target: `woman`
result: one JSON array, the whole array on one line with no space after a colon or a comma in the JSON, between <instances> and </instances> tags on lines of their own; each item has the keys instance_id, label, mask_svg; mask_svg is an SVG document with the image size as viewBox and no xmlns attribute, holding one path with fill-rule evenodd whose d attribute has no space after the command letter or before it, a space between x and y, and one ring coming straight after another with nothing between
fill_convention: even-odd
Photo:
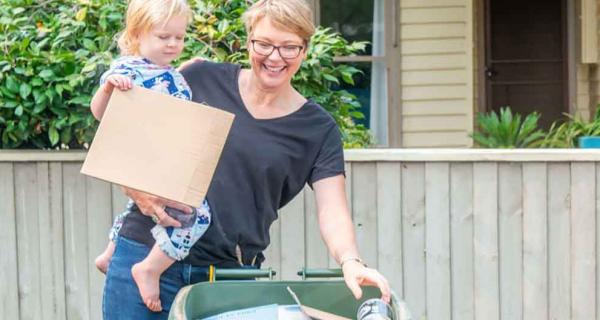
<instances>
[{"instance_id":1,"label":"woman","mask_svg":"<svg viewBox=\"0 0 600 320\"><path fill-rule=\"evenodd\" d=\"M153 225L152 216L163 226L175 225L175 221L164 212L165 205L173 207L173 203L135 190L125 189L126 193L136 204L123 225L107 275L104 296L104 316L108 319L165 319L175 294L183 285L206 280L207 266L213 265L219 268L240 267L258 267L264 259L262 252L269 244L269 227L277 217L277 210L288 202L308 184L314 189L320 228L324 240L331 254L342 267L346 284L358 299L361 295L360 285L377 285L382 293L382 298L389 301L390 289L386 279L374 269L368 268L360 260L354 236L354 231L346 201L342 143L336 124L329 114L318 105L299 94L291 85L291 80L305 58L310 38L314 31L311 12L304 0L259 0L244 15L248 36L247 45L251 69L241 69L238 65L196 62L183 69L182 73L190 85L194 99L235 114L235 119L207 195L213 219L203 238L192 249L187 259L172 266L161 276L160 297L164 308L162 313L152 313L144 307L130 273L131 266L146 255L153 241L149 231ZM179 205L174 207L191 212L186 206Z\"/></svg>"}]
</instances>

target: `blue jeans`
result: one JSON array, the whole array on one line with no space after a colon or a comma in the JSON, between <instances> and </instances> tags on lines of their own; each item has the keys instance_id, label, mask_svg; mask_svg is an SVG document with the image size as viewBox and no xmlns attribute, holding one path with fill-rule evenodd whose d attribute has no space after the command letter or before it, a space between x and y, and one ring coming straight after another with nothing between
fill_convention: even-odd
<instances>
[{"instance_id":1,"label":"blue jeans","mask_svg":"<svg viewBox=\"0 0 600 320\"><path fill-rule=\"evenodd\" d=\"M115 250L110 263L106 276L103 297L103 316L105 320L156 319L167 319L171 305L177 293L183 286L208 280L208 267L197 267L179 262L175 263L162 274L160 280L160 298L163 309L161 313L155 313L149 310L142 301L138 288L131 275L131 269L134 264L143 260L148 254L151 248L143 244L124 237L118 237Z\"/></svg>"}]
</instances>

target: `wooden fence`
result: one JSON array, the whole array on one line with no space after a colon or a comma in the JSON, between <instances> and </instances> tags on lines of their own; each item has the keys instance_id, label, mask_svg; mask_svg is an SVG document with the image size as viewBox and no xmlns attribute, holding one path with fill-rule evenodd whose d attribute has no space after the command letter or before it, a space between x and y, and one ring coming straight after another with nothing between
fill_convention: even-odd
<instances>
[{"instance_id":1,"label":"wooden fence","mask_svg":"<svg viewBox=\"0 0 600 320\"><path fill-rule=\"evenodd\" d=\"M416 319L597 319L600 311L600 278L598 274L600 222L600 152L580 150L534 150L512 151L484 150L391 150L359 150L347 152L347 188L359 245L364 260L387 276L396 292L404 298ZM22 152L0 151L0 319L100 319L103 277L94 267L93 258L105 247L112 217L121 211L126 200L118 189L104 182L82 176L79 171L85 152ZM319 236L313 193L307 189L281 211L271 233L272 244L266 253L268 263L285 279L297 279L295 273L301 266L318 267L335 266Z\"/></svg>"}]
</instances>

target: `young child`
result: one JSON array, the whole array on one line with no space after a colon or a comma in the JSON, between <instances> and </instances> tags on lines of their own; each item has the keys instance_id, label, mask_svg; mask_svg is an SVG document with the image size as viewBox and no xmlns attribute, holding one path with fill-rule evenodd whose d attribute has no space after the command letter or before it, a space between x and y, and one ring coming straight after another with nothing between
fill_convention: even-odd
<instances>
[{"instance_id":1,"label":"young child","mask_svg":"<svg viewBox=\"0 0 600 320\"><path fill-rule=\"evenodd\" d=\"M96 119L101 119L113 89L128 90L137 85L187 100L191 100L191 90L180 73L169 64L182 53L187 26L191 16L191 11L185 0L130 0L126 17L126 26L118 41L121 56L112 63L110 68L101 78L100 85L91 102L91 109ZM159 283L160 275L177 260L182 260L189 254L189 250L198 239L204 234L210 222L210 209L206 199L199 208L195 208L191 214L184 213L173 208L164 208L165 212L181 224L180 228L164 227L158 224L151 230L156 242L146 258L132 267L132 275L139 289L141 297L148 308L156 313L162 310L159 294ZM101 272L106 273L115 247L115 242L125 217L130 213L135 204L130 200L124 213L116 218L109 237L110 241L105 251L94 261ZM152 219L157 222L157 216Z\"/></svg>"}]
</instances>

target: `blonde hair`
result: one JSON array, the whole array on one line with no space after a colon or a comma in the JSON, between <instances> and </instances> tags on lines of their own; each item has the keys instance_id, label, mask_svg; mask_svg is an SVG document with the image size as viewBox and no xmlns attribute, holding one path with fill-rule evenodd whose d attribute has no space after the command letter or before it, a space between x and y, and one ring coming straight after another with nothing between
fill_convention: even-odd
<instances>
[{"instance_id":1,"label":"blonde hair","mask_svg":"<svg viewBox=\"0 0 600 320\"><path fill-rule=\"evenodd\" d=\"M247 34L250 36L258 22L265 17L270 18L274 24L278 27L291 32L302 38L307 44L315 31L315 27L312 20L312 11L308 5L304 0L260 0L255 3L243 14L242 18L245 24Z\"/></svg>"},{"instance_id":2,"label":"blonde hair","mask_svg":"<svg viewBox=\"0 0 600 320\"><path fill-rule=\"evenodd\" d=\"M122 55L135 55L139 54L139 44L138 37L143 34L150 31L154 26L165 26L173 16L186 16L190 21L192 12L186 0L130 0L128 6L125 21L125 27L118 36L118 45Z\"/></svg>"}]
</instances>

